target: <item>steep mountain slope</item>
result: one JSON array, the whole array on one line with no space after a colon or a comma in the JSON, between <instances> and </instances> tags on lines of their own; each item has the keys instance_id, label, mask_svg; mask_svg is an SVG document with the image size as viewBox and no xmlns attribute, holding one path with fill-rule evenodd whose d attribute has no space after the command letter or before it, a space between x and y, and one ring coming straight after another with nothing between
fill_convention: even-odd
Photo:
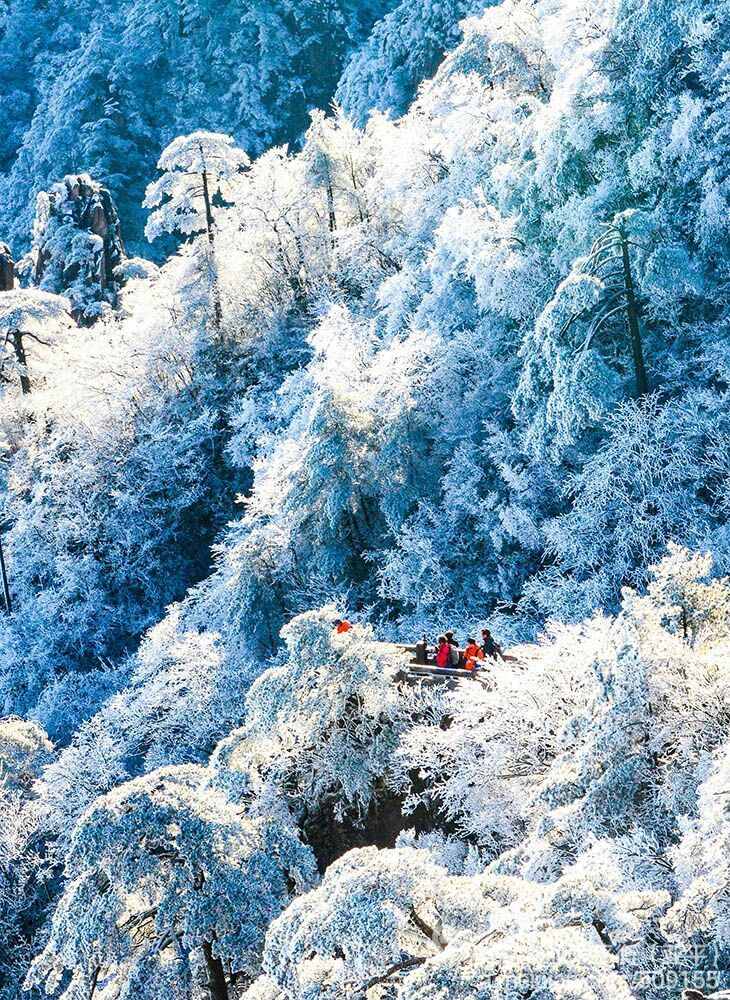
<instances>
[{"instance_id":1,"label":"steep mountain slope","mask_svg":"<svg viewBox=\"0 0 730 1000\"><path fill-rule=\"evenodd\" d=\"M0 22L1 119L8 122L0 152L0 169L6 172L0 199L0 229L19 251L27 239L33 196L68 172L84 169L109 186L118 202L128 240L134 246L140 243L144 220L139 206L161 148L191 124L231 132L250 154L258 154L273 144L297 140L306 127L309 108L328 106L348 53L365 38L374 21L387 9L387 0L360 3L349 0L327 0L292 4L285 0L247 4L234 0L218 3L194 0L126 0L99 4L10 0Z\"/></svg>"},{"instance_id":2,"label":"steep mountain slope","mask_svg":"<svg viewBox=\"0 0 730 1000\"><path fill-rule=\"evenodd\" d=\"M0 618L0 695L5 718L0 724L0 1000L17 1000L23 987L62 998L289 1000L496 998L534 992L546 999L657 1000L687 983L713 991L730 983L726 910L730 607L728 509L730 478L728 299L730 4L725 0L503 0L468 20L461 39L400 120L376 113L359 129L342 113L315 112L298 152L275 147L250 160L230 136L211 131L237 70L215 46L231 9L156 5L125 6L87 31L83 3L53 39L71 69L18 98L18 122L38 98L25 156L50 171L49 151L83 131L91 169L116 156L139 190L149 181L147 234L181 241L163 266L126 259L114 240L113 296L99 292L107 247L76 203L109 205L95 180L75 174L42 199L35 246L51 261L36 287L0 291L3 538L14 607ZM545 634L529 668L490 665L492 683L448 692L414 686L378 640L456 627L463 639L487 619L501 639ZM263 146L302 112L303 75L286 52L315 53L325 24L350 32L344 9L316 4L297 28L252 9L255 38L274 38L276 72L259 75L244 96ZM382 71L402 57L396 38L413 11L400 6L376 28L345 78L353 114L364 115L370 55L400 102L439 46L414 47L403 78ZM168 145L155 178L157 117L174 105L185 132ZM207 38L220 101L202 100L202 56L187 28ZM120 81L124 115L95 111L98 94ZM193 67L167 91L169 45ZM430 8L439 28L427 38L451 38L451 6ZM46 94L81 96L68 116ZM357 625L341 636L331 626L345 612Z\"/></svg>"},{"instance_id":3,"label":"steep mountain slope","mask_svg":"<svg viewBox=\"0 0 730 1000\"><path fill-rule=\"evenodd\" d=\"M160 272L134 281L122 312L47 357L42 380L31 397L6 394L9 540L20 613L6 628L5 686L11 707L29 709L59 665L71 672L123 651L205 569L208 544L230 514L237 481L246 491L246 510L219 547L219 568L185 603L192 621L209 618L231 649L257 660L292 613L336 596L409 633L501 613L506 632L530 632L549 616L570 620L616 604L623 584L639 585L669 539L713 550L721 570L727 565L727 258L722 248L727 226L726 4L645 6L636 0L581 7L523 1L494 7L469 23L466 36L402 121L376 117L360 132L343 117L315 116L299 155L273 149L244 170L224 168L231 144L213 135L208 181L217 195L209 222L192 159L173 160L151 232L181 229L194 237ZM102 385L108 405L101 434L91 404ZM26 422L28 405L45 414Z\"/></svg>"},{"instance_id":4,"label":"steep mountain slope","mask_svg":"<svg viewBox=\"0 0 730 1000\"><path fill-rule=\"evenodd\" d=\"M232 133L249 155L257 155L274 144L300 141L312 108L326 108L334 96L361 125L373 108L399 114L405 111L419 84L433 73L444 53L459 40L459 19L482 5L463 2L422 6L404 2L390 13L394 0L331 0L292 5L284 0L245 5L236 0L215 4L177 0L91 4L52 0L11 0L0 14L0 118L6 124L0 142L0 231L18 253L26 246L34 195L71 171L86 170L110 188L118 204L129 245L150 254L142 236L144 218L140 208L145 187L162 147L191 125Z\"/></svg>"},{"instance_id":5,"label":"steep mountain slope","mask_svg":"<svg viewBox=\"0 0 730 1000\"><path fill-rule=\"evenodd\" d=\"M654 571L648 596L626 593L620 615L554 629L525 665L490 664L486 687L469 681L451 693L406 684L398 658L385 657L370 628L359 625L342 637L332 630L332 606L300 614L282 631L286 649L252 686L241 708L242 724L219 743L208 760L183 755L194 726L215 720L216 701L176 701L175 684L191 693L209 665L190 657L185 673L150 671L83 730L70 748L56 755L39 726L16 719L0 722L1 805L10 822L0 848L1 927L10 946L0 957L0 990L14 998L34 952L25 985L70 1000L94 984L139 1000L171 996L292 1000L357 994L375 999L383 983L397 1000L439 996L485 1000L533 981L550 1000L570 995L657 1000L677 981L713 989L729 981L723 897L728 888L726 790L730 691L727 662L729 581L708 580L711 563L676 548ZM59 893L49 902L36 880L43 870L42 837L50 838L65 870ZM34 921L46 924L35 950L22 938Z\"/></svg>"}]
</instances>

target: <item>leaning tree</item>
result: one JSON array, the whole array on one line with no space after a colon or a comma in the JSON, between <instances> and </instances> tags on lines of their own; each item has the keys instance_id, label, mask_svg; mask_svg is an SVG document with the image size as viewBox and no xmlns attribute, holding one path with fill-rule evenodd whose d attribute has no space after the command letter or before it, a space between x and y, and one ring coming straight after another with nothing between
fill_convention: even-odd
<instances>
[{"instance_id":1,"label":"leaning tree","mask_svg":"<svg viewBox=\"0 0 730 1000\"><path fill-rule=\"evenodd\" d=\"M603 232L595 241L588 255L581 263L581 272L596 281L602 293L587 308L572 314L567 322L568 327L578 320L587 320L588 326L584 341L579 348L580 354L585 354L602 332L607 330L612 322L623 321L627 334L633 362L636 396L640 397L647 394L649 387L644 358L640 319L640 303L632 268L631 247L636 245L629 232L625 213L603 226Z\"/></svg>"}]
</instances>

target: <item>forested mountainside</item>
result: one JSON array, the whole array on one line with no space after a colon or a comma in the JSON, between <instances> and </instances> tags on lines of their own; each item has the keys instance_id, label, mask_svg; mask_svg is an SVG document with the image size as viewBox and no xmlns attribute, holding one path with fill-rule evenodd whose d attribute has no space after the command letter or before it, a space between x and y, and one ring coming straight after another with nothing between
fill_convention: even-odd
<instances>
[{"instance_id":1,"label":"forested mountainside","mask_svg":"<svg viewBox=\"0 0 730 1000\"><path fill-rule=\"evenodd\" d=\"M277 143L298 143L307 126L309 108L327 108L335 96L363 121L371 107L402 113L420 84L434 72L445 51L457 41L459 18L481 6L461 0L421 5L393 0L271 0L245 4L240 0L76 0L7 0L0 11L0 227L17 252L26 248L34 196L68 172L87 171L110 187L119 206L129 244L150 254L143 235L145 220L140 205L160 149L176 136L194 126L232 134L249 155L257 155Z\"/></svg>"},{"instance_id":2,"label":"forested mountainside","mask_svg":"<svg viewBox=\"0 0 730 1000\"><path fill-rule=\"evenodd\" d=\"M4 7L0 99L7 122L0 210L2 541L10 588L0 636L0 1000L46 992L65 999L428 1000L529 996L658 1000L688 985L709 991L728 985L726 759L730 751L729 316L730 2L698 0L503 0L499 3L339 4L27 3ZM517 656L449 689L416 684L390 641L437 635L450 624L463 639L486 623ZM346 615L357 624L341 636L331 626Z\"/></svg>"}]
</instances>

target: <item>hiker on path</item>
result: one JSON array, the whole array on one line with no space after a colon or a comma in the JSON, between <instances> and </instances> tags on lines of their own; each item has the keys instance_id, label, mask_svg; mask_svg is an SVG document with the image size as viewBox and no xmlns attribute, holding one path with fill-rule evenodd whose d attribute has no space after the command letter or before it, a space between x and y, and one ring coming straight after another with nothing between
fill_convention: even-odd
<instances>
[{"instance_id":1,"label":"hiker on path","mask_svg":"<svg viewBox=\"0 0 730 1000\"><path fill-rule=\"evenodd\" d=\"M429 650L427 636L424 634L420 642L416 643L415 648L415 662L417 665L424 666L428 664L428 652Z\"/></svg>"},{"instance_id":2,"label":"hiker on path","mask_svg":"<svg viewBox=\"0 0 730 1000\"><path fill-rule=\"evenodd\" d=\"M488 628L482 629L482 648L485 655L494 660L500 659L504 661L505 658L501 648L496 642Z\"/></svg>"}]
</instances>

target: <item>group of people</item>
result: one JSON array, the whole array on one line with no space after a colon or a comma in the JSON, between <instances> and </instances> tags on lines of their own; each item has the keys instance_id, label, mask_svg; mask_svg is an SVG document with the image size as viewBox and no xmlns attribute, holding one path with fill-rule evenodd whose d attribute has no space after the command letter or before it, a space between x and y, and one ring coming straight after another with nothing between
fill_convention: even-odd
<instances>
[{"instance_id":1,"label":"group of people","mask_svg":"<svg viewBox=\"0 0 730 1000\"><path fill-rule=\"evenodd\" d=\"M476 671L482 668L485 660L512 659L505 656L501 648L492 635L490 629L486 627L481 630L481 645L472 637L467 639L465 647L461 648L452 630L439 636L435 645L429 643L425 635L415 648L415 663L422 665L434 665L440 668L463 669L470 671ZM337 618L332 622L333 628L338 635L352 630L351 621Z\"/></svg>"},{"instance_id":2,"label":"group of people","mask_svg":"<svg viewBox=\"0 0 730 1000\"><path fill-rule=\"evenodd\" d=\"M426 664L430 662L441 668L464 669L472 671L481 669L486 659L499 660L506 659L501 648L492 635L490 630L485 627L481 632L481 645L472 637L468 638L465 647L461 648L452 631L448 631L439 636L433 652L433 660L429 659L430 648L425 636L416 648L416 658Z\"/></svg>"}]
</instances>

